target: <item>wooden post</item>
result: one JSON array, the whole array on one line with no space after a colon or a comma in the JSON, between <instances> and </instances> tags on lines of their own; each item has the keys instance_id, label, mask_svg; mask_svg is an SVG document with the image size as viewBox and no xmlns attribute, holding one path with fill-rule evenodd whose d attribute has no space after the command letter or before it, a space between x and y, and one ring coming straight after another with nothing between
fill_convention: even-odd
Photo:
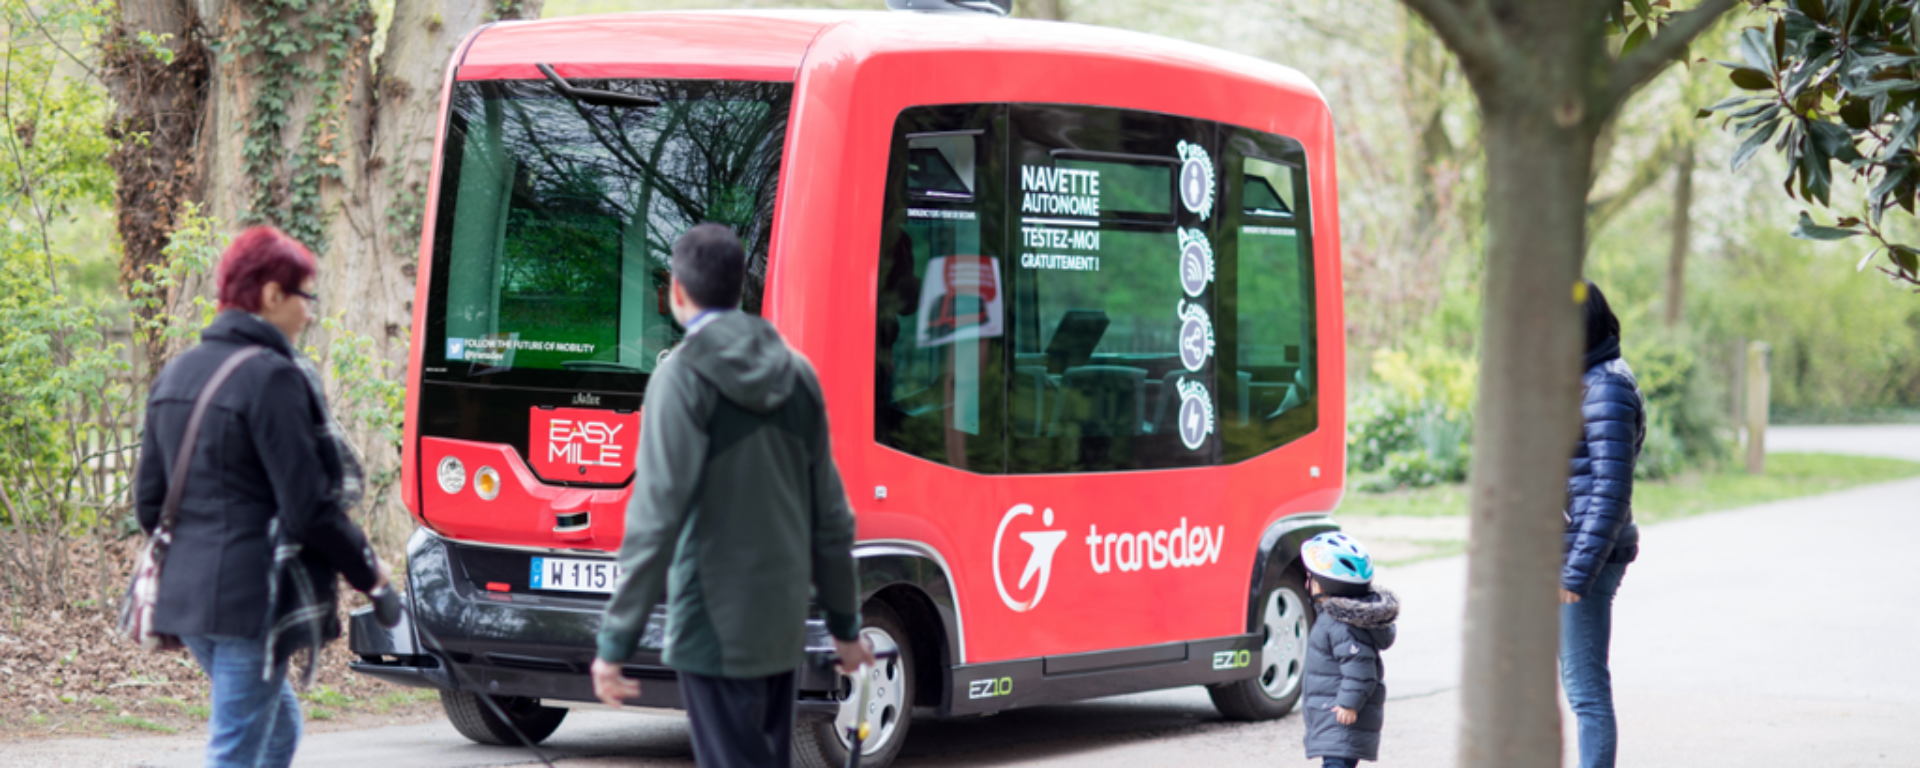
<instances>
[{"instance_id":1,"label":"wooden post","mask_svg":"<svg viewBox=\"0 0 1920 768\"><path fill-rule=\"evenodd\" d=\"M1746 414L1743 395L1746 387L1746 364L1745 357L1749 341L1744 337L1737 337L1733 340L1730 352L1730 380L1728 390L1730 422L1738 428L1744 424Z\"/></svg>"},{"instance_id":2,"label":"wooden post","mask_svg":"<svg viewBox=\"0 0 1920 768\"><path fill-rule=\"evenodd\" d=\"M1754 341L1748 346L1746 366L1747 443L1746 464L1749 474L1759 475L1764 473L1765 437L1769 415L1770 384L1769 379L1770 345L1761 341Z\"/></svg>"}]
</instances>

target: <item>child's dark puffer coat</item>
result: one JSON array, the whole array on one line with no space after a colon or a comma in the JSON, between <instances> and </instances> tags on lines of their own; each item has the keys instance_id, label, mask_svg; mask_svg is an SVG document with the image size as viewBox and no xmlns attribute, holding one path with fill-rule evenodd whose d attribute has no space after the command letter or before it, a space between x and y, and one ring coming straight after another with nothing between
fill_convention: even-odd
<instances>
[{"instance_id":1,"label":"child's dark puffer coat","mask_svg":"<svg viewBox=\"0 0 1920 768\"><path fill-rule=\"evenodd\" d=\"M1387 692L1379 652L1391 647L1396 635L1394 624L1400 606L1391 592L1379 589L1363 598L1326 597L1319 601L1317 618L1311 632L1303 683L1306 755L1310 758L1325 757L1377 760ZM1340 725L1331 709L1337 705L1359 712L1354 725Z\"/></svg>"}]
</instances>

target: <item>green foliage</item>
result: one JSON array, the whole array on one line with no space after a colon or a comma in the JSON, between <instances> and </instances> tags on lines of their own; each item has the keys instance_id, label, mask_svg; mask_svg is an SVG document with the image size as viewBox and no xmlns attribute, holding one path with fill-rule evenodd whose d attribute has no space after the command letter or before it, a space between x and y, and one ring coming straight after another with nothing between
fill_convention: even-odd
<instances>
[{"instance_id":1,"label":"green foliage","mask_svg":"<svg viewBox=\"0 0 1920 768\"><path fill-rule=\"evenodd\" d=\"M1746 138L1731 160L1737 170L1771 140L1788 162L1786 187L1790 196L1831 209L1835 161L1864 190L1857 215L1842 216L1831 226L1817 224L1805 211L1800 214L1794 235L1810 240L1839 240L1867 234L1879 244L1858 263L1861 269L1884 252L1887 263L1879 268L1891 278L1920 288L1920 249L1883 227L1883 213L1896 205L1912 216L1920 184L1920 26L1914 15L1920 4L1910 0L1846 2L1842 0L1773 0L1764 7L1768 23L1741 31L1739 62L1723 62L1735 87L1746 93L1725 99L1700 113L1725 112L1725 125Z\"/></svg>"},{"instance_id":2,"label":"green foliage","mask_svg":"<svg viewBox=\"0 0 1920 768\"><path fill-rule=\"evenodd\" d=\"M131 282L127 287L130 304L135 311L130 318L143 341L164 341L170 344L192 341L202 327L211 322L218 309L216 302L204 296L193 295L187 305L198 318L183 318L169 312L170 298L185 286L191 276L210 272L230 240L218 221L201 214L199 206L192 201L182 201L176 215L176 228L162 252L162 262L148 266L146 277Z\"/></svg>"},{"instance_id":3,"label":"green foliage","mask_svg":"<svg viewBox=\"0 0 1920 768\"><path fill-rule=\"evenodd\" d=\"M1470 464L1473 392L1479 367L1475 361L1437 346L1422 346L1411 353L1387 350L1375 353L1372 369L1375 381L1349 405L1348 452L1354 487L1370 490L1425 486L1464 481Z\"/></svg>"},{"instance_id":4,"label":"green foliage","mask_svg":"<svg viewBox=\"0 0 1920 768\"><path fill-rule=\"evenodd\" d=\"M1716 467L1732 451L1722 415L1725 411L1713 398L1708 373L1690 344L1656 333L1652 338L1635 344L1625 356L1637 379L1646 405L1647 433L1635 471L1636 477L1655 479L1675 476L1694 466Z\"/></svg>"},{"instance_id":5,"label":"green foliage","mask_svg":"<svg viewBox=\"0 0 1920 768\"><path fill-rule=\"evenodd\" d=\"M123 345L114 339L119 317L112 305L83 300L60 280L77 262L75 254L54 248L53 229L78 211L91 211L112 204L112 175L104 160L110 147L103 130L110 109L98 82L60 74L72 59L72 40L93 41L110 18L111 4L80 2L37 12L23 1L0 3L8 37L0 88L0 108L9 129L0 134L0 200L8 219L0 229L0 527L24 535L0 542L9 569L0 573L10 591L66 604L65 537L95 529L126 503L127 472L137 442L129 425L138 406Z\"/></svg>"}]
</instances>

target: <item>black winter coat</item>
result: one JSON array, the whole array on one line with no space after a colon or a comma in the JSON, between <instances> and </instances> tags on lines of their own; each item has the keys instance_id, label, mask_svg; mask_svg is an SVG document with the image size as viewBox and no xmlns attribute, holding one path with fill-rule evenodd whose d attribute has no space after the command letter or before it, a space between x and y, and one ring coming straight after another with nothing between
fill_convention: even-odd
<instances>
[{"instance_id":1,"label":"black winter coat","mask_svg":"<svg viewBox=\"0 0 1920 768\"><path fill-rule=\"evenodd\" d=\"M1571 459L1566 512L1565 551L1561 587L1584 597L1601 567L1611 562L1631 562L1637 554L1638 532L1632 520L1631 500L1634 469L1646 432L1644 405L1634 376L1626 362L1617 357L1591 366L1583 376L1583 433Z\"/></svg>"},{"instance_id":2,"label":"black winter coat","mask_svg":"<svg viewBox=\"0 0 1920 768\"><path fill-rule=\"evenodd\" d=\"M360 590L370 589L378 580L373 558L364 536L331 495L339 480L338 469L323 465L317 447L327 419L324 403L315 400L287 339L276 327L243 310L226 310L202 332L202 343L171 360L156 380L148 400L142 455L136 480L136 510L141 527L150 533L158 522L173 465L191 410L204 384L227 357L252 344L269 348L238 367L217 393L204 416L160 582L154 621L155 632L178 635L215 635L264 639L271 561L269 524L277 516L292 539L305 545L302 556L322 601L332 603L335 571ZM337 622L328 617L324 634L338 637Z\"/></svg>"},{"instance_id":3,"label":"black winter coat","mask_svg":"<svg viewBox=\"0 0 1920 768\"><path fill-rule=\"evenodd\" d=\"M1377 760L1387 694L1380 652L1390 648L1396 637L1395 623L1399 606L1392 593L1380 589L1363 598L1326 597L1318 600L1316 619L1310 634L1302 693L1306 756ZM1357 711L1357 720L1351 725L1340 725L1331 709L1336 706Z\"/></svg>"}]
</instances>

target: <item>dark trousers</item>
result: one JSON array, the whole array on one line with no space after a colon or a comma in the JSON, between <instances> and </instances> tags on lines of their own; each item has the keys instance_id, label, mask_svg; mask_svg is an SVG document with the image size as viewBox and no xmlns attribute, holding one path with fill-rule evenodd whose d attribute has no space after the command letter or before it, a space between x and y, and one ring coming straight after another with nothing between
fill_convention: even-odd
<instances>
[{"instance_id":1,"label":"dark trousers","mask_svg":"<svg viewBox=\"0 0 1920 768\"><path fill-rule=\"evenodd\" d=\"M1323 757L1321 768L1357 768L1359 760L1355 758L1338 757Z\"/></svg>"},{"instance_id":2,"label":"dark trousers","mask_svg":"<svg viewBox=\"0 0 1920 768\"><path fill-rule=\"evenodd\" d=\"M788 768L791 764L791 744L796 692L796 675L792 671L767 677L739 679L703 676L682 671L678 674L682 697L689 715L695 760L701 768Z\"/></svg>"}]
</instances>

